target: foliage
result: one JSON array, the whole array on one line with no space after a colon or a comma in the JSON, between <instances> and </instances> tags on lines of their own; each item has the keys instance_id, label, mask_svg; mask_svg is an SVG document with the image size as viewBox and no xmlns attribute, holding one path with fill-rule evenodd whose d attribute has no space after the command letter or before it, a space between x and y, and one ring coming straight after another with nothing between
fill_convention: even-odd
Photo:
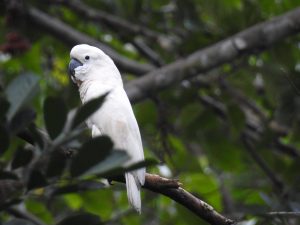
<instances>
[{"instance_id":1,"label":"foliage","mask_svg":"<svg viewBox=\"0 0 300 225\"><path fill-rule=\"evenodd\" d=\"M260 54L253 53L199 76L184 81L159 93L151 93L148 99L134 106L135 113L141 129L146 157L159 158L163 164L146 171L179 179L184 188L229 217L242 221L246 224L299 224L296 218L267 216L267 212L280 211L296 212L300 210L299 162L300 154L300 109L299 105L300 67L299 35L283 41ZM95 224L207 224L192 213L164 196L144 190L142 199L143 209L141 215L136 214L128 205L124 185L116 183L108 188L103 178L152 163L146 161L129 168L119 167L129 157L123 152L114 150L109 137L92 138L82 122L106 101L103 96L81 107L76 87L66 74L71 44L56 37L53 32L36 27L23 15L9 9L10 3L19 1L9 1L0 4L0 49L0 152L1 156L0 189L1 220L5 225L32 224L30 220L13 219L13 214L8 209L15 205L20 206L46 224ZM105 23L89 20L67 5L50 1L46 4L33 0L20 7L34 6L74 28L108 45L125 57L140 63L163 65L177 60L259 22L281 14L296 7L298 3L293 0L278 1L256 0L222 0L132 1L125 0L107 1L83 1L89 6L116 16L132 24L137 24L163 35L164 39L155 40L143 33L134 34ZM135 38L141 38L148 47L159 56L159 63L143 53ZM121 71L125 83L137 78L133 74Z\"/></svg>"}]
</instances>

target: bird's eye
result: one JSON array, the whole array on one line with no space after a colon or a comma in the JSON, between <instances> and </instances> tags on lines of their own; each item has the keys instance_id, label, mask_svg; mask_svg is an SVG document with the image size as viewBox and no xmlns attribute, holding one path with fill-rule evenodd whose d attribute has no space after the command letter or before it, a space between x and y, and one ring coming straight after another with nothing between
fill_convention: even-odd
<instances>
[{"instance_id":1,"label":"bird's eye","mask_svg":"<svg viewBox=\"0 0 300 225\"><path fill-rule=\"evenodd\" d=\"M89 56L85 56L85 59L88 60L91 58Z\"/></svg>"}]
</instances>

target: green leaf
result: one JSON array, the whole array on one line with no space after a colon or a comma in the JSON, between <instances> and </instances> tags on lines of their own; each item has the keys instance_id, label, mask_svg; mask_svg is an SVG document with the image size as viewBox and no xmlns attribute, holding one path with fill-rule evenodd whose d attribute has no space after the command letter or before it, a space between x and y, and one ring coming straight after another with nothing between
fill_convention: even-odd
<instances>
[{"instance_id":1,"label":"green leaf","mask_svg":"<svg viewBox=\"0 0 300 225\"><path fill-rule=\"evenodd\" d=\"M36 118L36 114L32 109L28 108L25 107L25 108L19 110L11 120L9 125L10 131L11 133L15 134L27 127L28 127L31 122Z\"/></svg>"},{"instance_id":2,"label":"green leaf","mask_svg":"<svg viewBox=\"0 0 300 225\"><path fill-rule=\"evenodd\" d=\"M90 116L98 109L100 108L104 101L108 93L105 94L97 98L91 100L86 103L78 109L73 120L71 128L73 128L77 126L83 122Z\"/></svg>"},{"instance_id":3,"label":"green leaf","mask_svg":"<svg viewBox=\"0 0 300 225\"><path fill-rule=\"evenodd\" d=\"M18 111L27 103L30 101L37 91L38 89L38 84L39 78L33 74L27 73L19 76L12 81L6 89L5 92L10 105L7 116L8 120L11 120L16 113Z\"/></svg>"},{"instance_id":4,"label":"green leaf","mask_svg":"<svg viewBox=\"0 0 300 225\"><path fill-rule=\"evenodd\" d=\"M47 177L51 177L60 176L63 172L65 168L67 160L65 153L61 151L57 150L56 150L52 152L51 153L48 165L47 166L46 175Z\"/></svg>"},{"instance_id":5,"label":"green leaf","mask_svg":"<svg viewBox=\"0 0 300 225\"><path fill-rule=\"evenodd\" d=\"M19 147L21 148L18 148L14 156L12 163L12 169L15 169L26 165L32 160L33 154L32 150L28 149L26 149Z\"/></svg>"},{"instance_id":6,"label":"green leaf","mask_svg":"<svg viewBox=\"0 0 300 225\"><path fill-rule=\"evenodd\" d=\"M113 150L109 156L103 161L86 171L83 175L91 175L91 174L100 176L105 177L124 173L125 171L123 167L122 169L122 165L130 159L129 155L123 150Z\"/></svg>"},{"instance_id":7,"label":"green leaf","mask_svg":"<svg viewBox=\"0 0 300 225\"><path fill-rule=\"evenodd\" d=\"M3 121L5 119L7 111L8 111L10 105L8 101L2 96L0 96L0 107L1 105L0 110L0 121Z\"/></svg>"},{"instance_id":8,"label":"green leaf","mask_svg":"<svg viewBox=\"0 0 300 225\"><path fill-rule=\"evenodd\" d=\"M159 164L159 162L155 159L146 159L142 161L140 161L138 162L133 164L128 167L125 168L125 171L130 171L145 167L145 168L148 167L149 167Z\"/></svg>"},{"instance_id":9,"label":"green leaf","mask_svg":"<svg viewBox=\"0 0 300 225\"><path fill-rule=\"evenodd\" d=\"M65 218L56 225L80 225L84 224L91 225L99 225L103 224L98 216L88 213L80 213L82 214L73 215Z\"/></svg>"},{"instance_id":10,"label":"green leaf","mask_svg":"<svg viewBox=\"0 0 300 225\"><path fill-rule=\"evenodd\" d=\"M52 192L51 195L51 196L68 194L71 193L75 193L92 190L98 190L106 187L107 186L103 183L98 181L84 180L82 180L77 183L59 187Z\"/></svg>"},{"instance_id":11,"label":"green leaf","mask_svg":"<svg viewBox=\"0 0 300 225\"><path fill-rule=\"evenodd\" d=\"M30 197L32 198L27 198L26 201L24 201L26 209L29 212L35 215L38 215L38 218L43 221L43 224L54 224L54 219L50 207L46 204L44 203L46 202L39 199L35 198Z\"/></svg>"},{"instance_id":12,"label":"green leaf","mask_svg":"<svg viewBox=\"0 0 300 225\"><path fill-rule=\"evenodd\" d=\"M47 130L51 138L54 139L59 135L63 128L67 117L67 109L65 104L62 98L56 97L49 97L45 100L43 109L44 111L44 119L46 127Z\"/></svg>"},{"instance_id":13,"label":"green leaf","mask_svg":"<svg viewBox=\"0 0 300 225\"><path fill-rule=\"evenodd\" d=\"M112 149L113 145L113 144L109 137L105 136L98 136L100 137L93 138L84 143L78 151L78 152L72 160L71 162L71 166L70 171L72 176L75 177L80 175L89 169L105 159L110 153Z\"/></svg>"},{"instance_id":14,"label":"green leaf","mask_svg":"<svg viewBox=\"0 0 300 225\"><path fill-rule=\"evenodd\" d=\"M0 125L0 155L4 153L8 148L9 147L10 139L8 131L4 126Z\"/></svg>"},{"instance_id":15,"label":"green leaf","mask_svg":"<svg viewBox=\"0 0 300 225\"><path fill-rule=\"evenodd\" d=\"M102 177L111 177L121 175L127 172L156 165L160 162L154 159L147 159L133 164L127 167L123 166L125 162L127 162L130 158L126 152L122 150L113 150L112 154L105 160L101 163L92 168L85 173L88 174L93 174Z\"/></svg>"}]
</instances>

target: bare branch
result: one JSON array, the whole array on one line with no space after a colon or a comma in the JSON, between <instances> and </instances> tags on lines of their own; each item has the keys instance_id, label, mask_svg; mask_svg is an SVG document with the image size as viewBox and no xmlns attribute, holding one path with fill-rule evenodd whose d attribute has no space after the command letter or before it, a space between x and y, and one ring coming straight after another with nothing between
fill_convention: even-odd
<instances>
[{"instance_id":1,"label":"bare branch","mask_svg":"<svg viewBox=\"0 0 300 225\"><path fill-rule=\"evenodd\" d=\"M148 28L144 26L140 26L140 25L129 22L123 19L105 12L98 9L97 10L83 3L82 1L78 0L65 0L61 2L66 5L78 13L78 14L83 16L91 20L105 24L109 26L115 30L120 31L120 30L125 33L133 35L142 35L152 40L157 41L161 38L167 38L161 34L157 32L153 31Z\"/></svg>"},{"instance_id":2,"label":"bare branch","mask_svg":"<svg viewBox=\"0 0 300 225\"><path fill-rule=\"evenodd\" d=\"M182 188L180 183L176 180L172 180L165 178L152 174L146 174L146 179L143 188L147 189L152 191L166 196L172 199L178 203L182 205L191 211L196 215L206 221L210 224L215 225L231 225L235 224L235 221L229 219L223 216L214 210L212 206L201 200L196 197ZM124 182L124 178L113 178L118 181Z\"/></svg>"},{"instance_id":3,"label":"bare branch","mask_svg":"<svg viewBox=\"0 0 300 225\"><path fill-rule=\"evenodd\" d=\"M266 214L266 216L275 217L288 217L293 218L300 217L300 212L270 212Z\"/></svg>"},{"instance_id":4,"label":"bare branch","mask_svg":"<svg viewBox=\"0 0 300 225\"><path fill-rule=\"evenodd\" d=\"M150 92L157 92L182 80L208 71L221 65L232 61L239 58L243 55L253 53L254 51L259 52L271 46L275 43L300 31L300 8L297 8L269 21L263 22L246 29L241 32L202 50L197 51L186 58L178 60L161 68L153 71L138 79L131 81L125 86L128 95L132 102L137 102L142 100L147 97Z\"/></svg>"},{"instance_id":5,"label":"bare branch","mask_svg":"<svg viewBox=\"0 0 300 225\"><path fill-rule=\"evenodd\" d=\"M137 49L140 53L150 60L153 64L159 67L163 65L164 64L164 60L161 58L159 54L158 54L145 43L142 38L137 37L137 38L134 39L132 43Z\"/></svg>"},{"instance_id":6,"label":"bare branch","mask_svg":"<svg viewBox=\"0 0 300 225\"><path fill-rule=\"evenodd\" d=\"M111 57L121 70L135 74L140 75L150 71L155 68L148 64L141 64L132 60L126 58L122 56L114 50L108 46L92 38L91 37L80 32L59 20L33 7L29 7L27 13L30 20L33 24L43 29L60 40L71 46L84 43L96 46L100 48Z\"/></svg>"}]
</instances>

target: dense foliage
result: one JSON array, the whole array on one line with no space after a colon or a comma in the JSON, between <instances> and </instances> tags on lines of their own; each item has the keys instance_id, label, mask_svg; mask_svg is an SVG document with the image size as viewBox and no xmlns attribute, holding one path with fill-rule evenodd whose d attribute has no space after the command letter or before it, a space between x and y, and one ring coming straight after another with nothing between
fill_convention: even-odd
<instances>
[{"instance_id":1,"label":"dense foliage","mask_svg":"<svg viewBox=\"0 0 300 225\"><path fill-rule=\"evenodd\" d=\"M142 214L138 215L128 204L124 185L115 181L111 187L102 178L118 174L132 168L120 168L121 164L129 158L123 151L112 151L113 145L108 137L92 138L82 122L105 101L105 95L81 107L76 85L72 83L67 73L70 49L77 42L67 30L65 36L35 20L29 12L34 7L52 18L53 24L57 19L73 29L99 41L123 58L131 60L139 65L147 65L144 72L119 66L125 84L151 71L185 57L194 52L222 40L259 22L264 21L293 9L300 5L294 0L225 0L179 0L169 1L163 0L41 1L11 1L0 2L0 149L1 156L0 193L1 221L5 224L19 224L13 218L22 217L21 224L102 224L208 224L204 220L182 206L163 195L144 190L142 200L143 207ZM242 57L213 69L204 74L199 73L170 87L148 93L147 97L133 106L141 130L146 158L151 159L135 166L149 166L148 172L171 178L179 179L185 189L212 206L223 215L247 225L262 224L298 224L297 216L286 213L279 215L269 212L298 212L300 208L300 137L300 65L299 36L292 36L263 51L256 49ZM93 14L85 14L83 9L97 10L103 18L93 19ZM153 166L153 157L162 163ZM109 22L112 16L117 22Z\"/></svg>"}]
</instances>

